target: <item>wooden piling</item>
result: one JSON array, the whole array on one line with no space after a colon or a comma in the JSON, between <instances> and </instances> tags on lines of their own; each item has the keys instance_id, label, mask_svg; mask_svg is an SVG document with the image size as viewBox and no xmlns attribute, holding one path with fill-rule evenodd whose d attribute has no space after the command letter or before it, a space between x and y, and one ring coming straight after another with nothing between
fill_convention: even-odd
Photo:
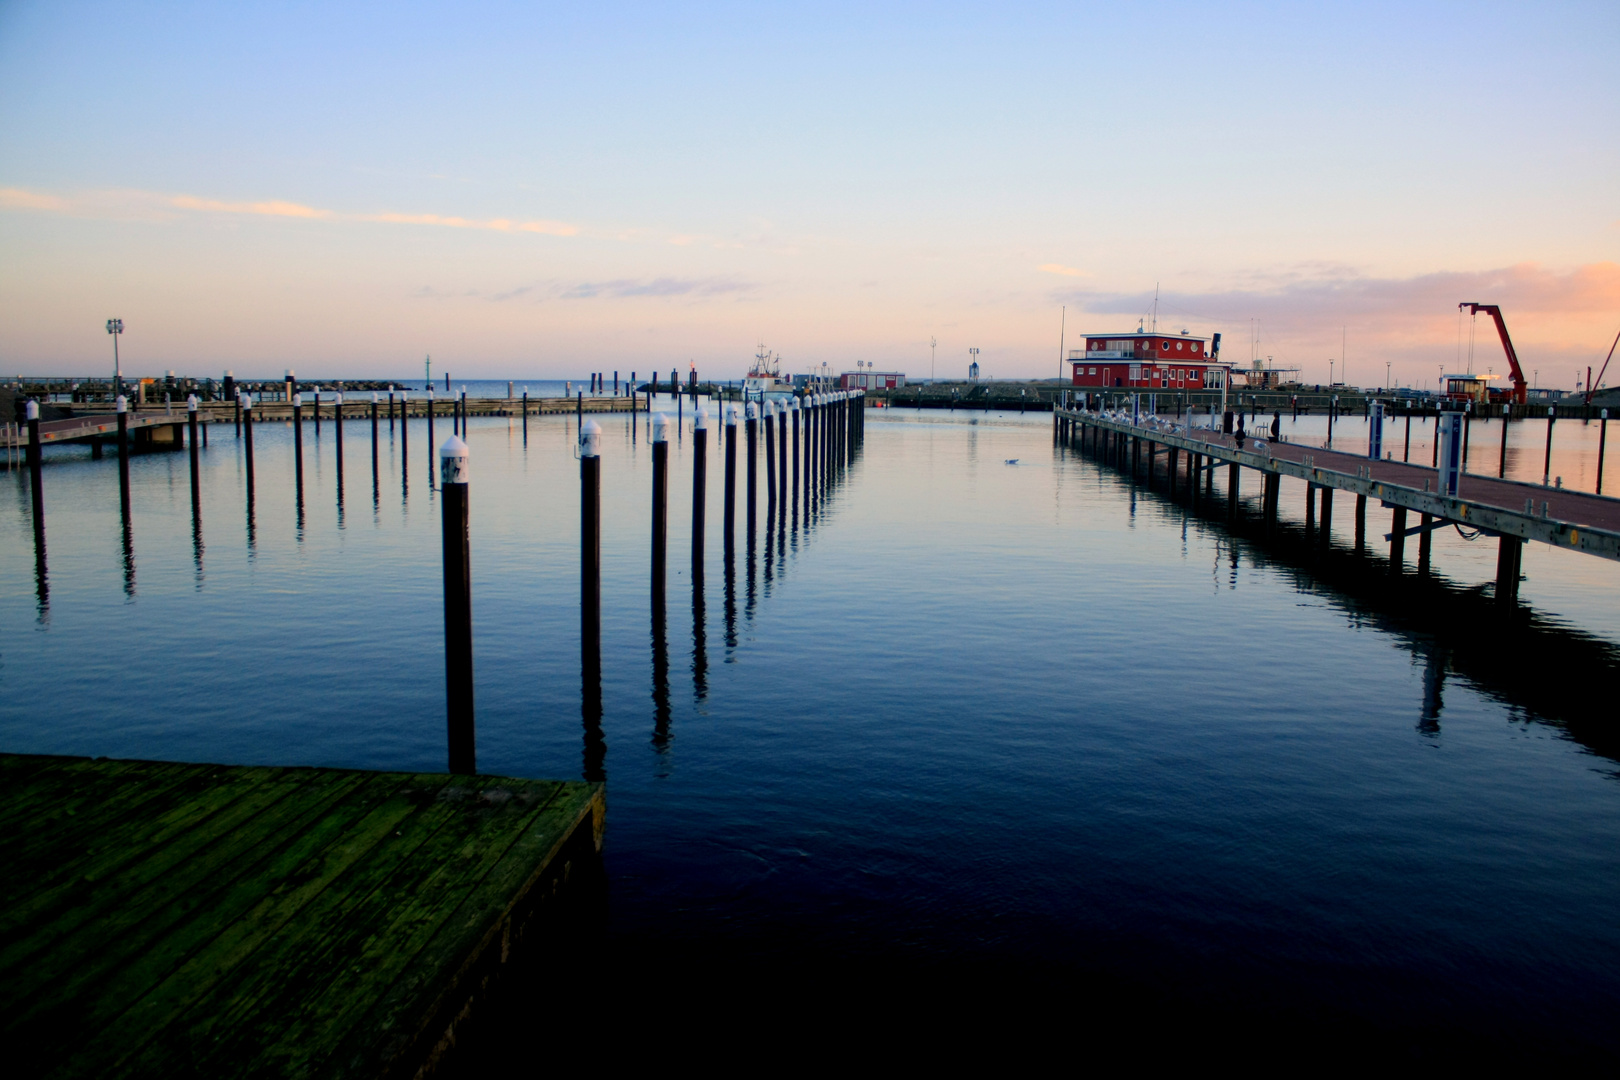
<instances>
[{"instance_id":1,"label":"wooden piling","mask_svg":"<svg viewBox=\"0 0 1620 1080\"><path fill-rule=\"evenodd\" d=\"M30 479L33 525L37 547L42 544L44 535L44 507L42 477L42 444L40 432L39 406L37 401L29 400L25 409L28 432L28 461L30 472Z\"/></svg>"},{"instance_id":2,"label":"wooden piling","mask_svg":"<svg viewBox=\"0 0 1620 1080\"><path fill-rule=\"evenodd\" d=\"M664 608L666 589L666 551L668 527L668 438L669 420L665 414L658 414L652 421L651 591L654 614L660 614Z\"/></svg>"},{"instance_id":3,"label":"wooden piling","mask_svg":"<svg viewBox=\"0 0 1620 1080\"><path fill-rule=\"evenodd\" d=\"M1523 539L1506 535L1502 535L1499 540L1495 594L1496 601L1499 605L1511 607L1517 604L1522 561Z\"/></svg>"},{"instance_id":4,"label":"wooden piling","mask_svg":"<svg viewBox=\"0 0 1620 1080\"><path fill-rule=\"evenodd\" d=\"M737 442L737 410L735 405L724 405L725 455L723 509L723 547L728 554L733 548L735 537L735 503Z\"/></svg>"},{"instance_id":5,"label":"wooden piling","mask_svg":"<svg viewBox=\"0 0 1620 1080\"><path fill-rule=\"evenodd\" d=\"M1547 427L1544 460L1543 486L1547 484L1550 478L1550 457L1555 417L1555 406L1549 405L1547 411Z\"/></svg>"},{"instance_id":6,"label":"wooden piling","mask_svg":"<svg viewBox=\"0 0 1620 1080\"><path fill-rule=\"evenodd\" d=\"M448 745L449 772L471 776L476 770L472 619L470 590L469 449L463 441L453 435L440 450L439 484L443 508L442 527Z\"/></svg>"},{"instance_id":7,"label":"wooden piling","mask_svg":"<svg viewBox=\"0 0 1620 1080\"><path fill-rule=\"evenodd\" d=\"M704 407L698 406L695 412L694 421L693 495L692 500L692 571L695 580L701 576L704 557L706 505L707 437L708 414Z\"/></svg>"},{"instance_id":8,"label":"wooden piling","mask_svg":"<svg viewBox=\"0 0 1620 1080\"><path fill-rule=\"evenodd\" d=\"M745 409L746 449L746 480L745 531L751 545L755 531L756 517L756 478L757 420L755 403L747 401Z\"/></svg>"},{"instance_id":9,"label":"wooden piling","mask_svg":"<svg viewBox=\"0 0 1620 1080\"><path fill-rule=\"evenodd\" d=\"M580 427L581 501L581 625L582 663L587 671L600 670L600 555L601 533L600 460L601 430L597 423L591 419Z\"/></svg>"},{"instance_id":10,"label":"wooden piling","mask_svg":"<svg viewBox=\"0 0 1620 1080\"><path fill-rule=\"evenodd\" d=\"M1403 507L1394 507L1392 514L1392 529L1390 541L1390 573L1398 575L1404 572L1404 548L1407 510Z\"/></svg>"},{"instance_id":11,"label":"wooden piling","mask_svg":"<svg viewBox=\"0 0 1620 1080\"><path fill-rule=\"evenodd\" d=\"M252 427L252 396L244 391L241 400L241 409L247 496L250 505L253 497L254 485L254 461Z\"/></svg>"}]
</instances>

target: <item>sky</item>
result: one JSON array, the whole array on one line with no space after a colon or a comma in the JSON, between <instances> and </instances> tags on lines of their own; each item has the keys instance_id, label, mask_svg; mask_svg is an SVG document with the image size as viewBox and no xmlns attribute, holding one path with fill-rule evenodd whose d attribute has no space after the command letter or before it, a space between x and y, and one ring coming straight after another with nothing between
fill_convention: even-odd
<instances>
[{"instance_id":1,"label":"sky","mask_svg":"<svg viewBox=\"0 0 1620 1080\"><path fill-rule=\"evenodd\" d=\"M461 378L572 378L592 370L698 369L705 377L738 378L761 342L791 371L869 363L916 377L963 377L972 346L989 377L1055 377L1066 346L1155 317L1161 329L1223 335L1223 358L1299 367L1306 382L1344 375L1359 385L1433 385L1441 369L1506 370L1492 327L1458 318L1459 301L1501 303L1528 376L1567 390L1610 350L1620 318L1620 4L675 4L130 4L0 2L0 374L101 375L112 363L105 319L122 317L125 372L346 378L419 375L424 357Z\"/></svg>"}]
</instances>

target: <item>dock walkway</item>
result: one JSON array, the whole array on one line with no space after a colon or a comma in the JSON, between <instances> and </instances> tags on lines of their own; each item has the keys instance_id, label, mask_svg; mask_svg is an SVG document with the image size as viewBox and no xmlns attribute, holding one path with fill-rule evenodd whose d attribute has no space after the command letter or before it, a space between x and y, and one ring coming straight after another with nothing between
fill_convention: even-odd
<instances>
[{"instance_id":1,"label":"dock walkway","mask_svg":"<svg viewBox=\"0 0 1620 1080\"><path fill-rule=\"evenodd\" d=\"M1620 499L1555 487L1463 473L1456 497L1440 494L1437 470L1414 464L1250 437L1239 446L1235 436L1160 420L1138 423L1085 410L1060 410L1055 418L1056 438L1080 445L1100 443L1122 452L1117 457L1134 470L1143 446L1148 448L1150 472L1154 455L1161 448L1169 450L1172 478L1177 475L1179 455L1187 454L1187 473L1208 480L1208 470L1222 463L1228 466L1229 499L1238 496L1241 468L1257 470L1264 479L1263 506L1268 522L1277 515L1276 481L1284 475L1307 482L1309 495L1341 489L1358 497L1358 537L1366 500L1375 499L1394 512L1390 537L1393 561L1397 562L1406 537L1454 524L1502 539L1497 593L1504 602L1516 600L1520 545L1528 539L1620 561ZM1408 510L1423 516L1423 524L1411 529L1405 525Z\"/></svg>"},{"instance_id":2,"label":"dock walkway","mask_svg":"<svg viewBox=\"0 0 1620 1080\"><path fill-rule=\"evenodd\" d=\"M601 784L282 767L246 767L0 755L0 895L0 1010L17 1076L411 1076L433 1061L531 920L567 878L571 860L595 856L605 808Z\"/></svg>"}]
</instances>

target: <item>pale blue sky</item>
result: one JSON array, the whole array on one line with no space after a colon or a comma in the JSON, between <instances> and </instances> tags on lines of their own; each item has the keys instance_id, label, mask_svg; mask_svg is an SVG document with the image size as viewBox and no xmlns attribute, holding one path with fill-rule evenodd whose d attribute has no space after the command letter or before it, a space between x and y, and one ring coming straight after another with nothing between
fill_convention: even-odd
<instances>
[{"instance_id":1,"label":"pale blue sky","mask_svg":"<svg viewBox=\"0 0 1620 1080\"><path fill-rule=\"evenodd\" d=\"M1389 357L1421 379L1455 354L1457 300L1502 302L1527 354L1555 370L1591 362L1620 324L1620 9L1612 5L830 6L178 5L0 3L0 370L91 372L103 364L105 317L124 316L131 360L158 368L409 374L426 351L469 377L683 366L735 377L761 340L796 367L867 359L926 375L929 335L940 339L941 374L956 374L972 344L995 376L1055 373L1059 306L1070 304L1070 333L1132 325L1161 282L1163 321L1226 336L1231 357L1247 359L1250 318L1261 320L1261 350L1322 379L1347 325L1352 363Z\"/></svg>"}]
</instances>

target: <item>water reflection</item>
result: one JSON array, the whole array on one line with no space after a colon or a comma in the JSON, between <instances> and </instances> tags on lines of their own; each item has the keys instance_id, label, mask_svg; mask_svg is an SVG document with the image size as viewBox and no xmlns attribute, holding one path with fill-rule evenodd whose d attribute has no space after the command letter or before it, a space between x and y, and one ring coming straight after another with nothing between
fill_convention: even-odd
<instances>
[{"instance_id":1,"label":"water reflection","mask_svg":"<svg viewBox=\"0 0 1620 1080\"><path fill-rule=\"evenodd\" d=\"M41 626L49 622L49 577L48 573L45 530L42 517L36 516L34 523L35 569L37 620Z\"/></svg>"},{"instance_id":2,"label":"water reflection","mask_svg":"<svg viewBox=\"0 0 1620 1080\"><path fill-rule=\"evenodd\" d=\"M651 613L652 699L654 710L653 747L662 756L667 755L671 737L671 711L668 650L666 632L666 618L664 606L661 602L655 602Z\"/></svg>"},{"instance_id":3,"label":"water reflection","mask_svg":"<svg viewBox=\"0 0 1620 1080\"><path fill-rule=\"evenodd\" d=\"M1419 733L1436 737L1440 730L1440 715L1443 708L1442 694L1446 672L1446 656L1444 650L1431 646L1426 649L1414 645L1414 652L1417 657L1425 660L1423 679L1423 697L1418 725Z\"/></svg>"},{"instance_id":4,"label":"water reflection","mask_svg":"<svg viewBox=\"0 0 1620 1080\"><path fill-rule=\"evenodd\" d=\"M706 699L708 690L708 664L706 648L706 622L704 580L701 567L695 567L693 577L693 595L692 599L693 619L693 637L692 668L695 699L701 702Z\"/></svg>"}]
</instances>

